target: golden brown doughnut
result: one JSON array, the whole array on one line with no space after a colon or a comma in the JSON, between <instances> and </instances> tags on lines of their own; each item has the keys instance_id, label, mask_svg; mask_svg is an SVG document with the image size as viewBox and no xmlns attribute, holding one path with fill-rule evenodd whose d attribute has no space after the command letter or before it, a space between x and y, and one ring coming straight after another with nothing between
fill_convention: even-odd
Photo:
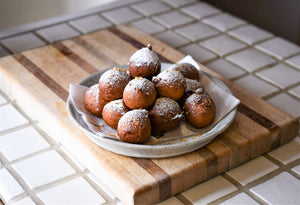
<instances>
[{"instance_id":1,"label":"golden brown doughnut","mask_svg":"<svg viewBox=\"0 0 300 205\"><path fill-rule=\"evenodd\" d=\"M212 123L215 117L216 109L215 104L208 94L203 91L203 89L199 88L195 93L188 97L184 105L184 109L186 116L187 122L193 126L197 128L202 128L207 126Z\"/></svg>"},{"instance_id":2,"label":"golden brown doughnut","mask_svg":"<svg viewBox=\"0 0 300 205\"><path fill-rule=\"evenodd\" d=\"M128 112L123 115L119 121L117 131L119 136L122 141L132 143L143 143L147 141L150 137L151 133L151 125L147 110L143 109L136 109Z\"/></svg>"},{"instance_id":3,"label":"golden brown doughnut","mask_svg":"<svg viewBox=\"0 0 300 205\"><path fill-rule=\"evenodd\" d=\"M125 87L130 80L130 76L128 74L126 69L122 69L115 67L114 68L109 70L102 74L102 75L99 80L99 89L101 94L105 100L113 101L111 100L113 100L122 98L123 94L123 91Z\"/></svg>"},{"instance_id":4,"label":"golden brown doughnut","mask_svg":"<svg viewBox=\"0 0 300 205\"><path fill-rule=\"evenodd\" d=\"M180 63L182 64L177 64L176 66L183 75L186 78L190 79L199 80L199 73L197 69L192 64L188 63Z\"/></svg>"},{"instance_id":5,"label":"golden brown doughnut","mask_svg":"<svg viewBox=\"0 0 300 205\"><path fill-rule=\"evenodd\" d=\"M102 115L102 111L105 104L109 102L110 101L107 101L100 95L99 88L98 84L95 84L88 89L86 90L84 99L87 110L91 112L93 115L101 117Z\"/></svg>"},{"instance_id":6,"label":"golden brown doughnut","mask_svg":"<svg viewBox=\"0 0 300 205\"><path fill-rule=\"evenodd\" d=\"M124 103L122 99L118 99L110 102L105 105L102 112L102 117L105 123L111 127L115 129L117 129L118 123L120 119L125 113L129 111L129 109Z\"/></svg>"},{"instance_id":7,"label":"golden brown doughnut","mask_svg":"<svg viewBox=\"0 0 300 205\"><path fill-rule=\"evenodd\" d=\"M157 90L159 96L167 97L171 98L175 100L179 100L183 95L185 91L186 85L185 79L183 75L178 71L174 69L168 70L170 69L167 69L155 77L153 77L152 81L154 84Z\"/></svg>"},{"instance_id":8,"label":"golden brown doughnut","mask_svg":"<svg viewBox=\"0 0 300 205\"><path fill-rule=\"evenodd\" d=\"M123 93L123 99L125 104L131 109L148 108L155 102L156 96L156 90L153 83L149 80L145 78L141 77L136 77L136 78L130 81L126 86Z\"/></svg>"},{"instance_id":9,"label":"golden brown doughnut","mask_svg":"<svg viewBox=\"0 0 300 205\"><path fill-rule=\"evenodd\" d=\"M149 112L149 116L151 121L153 135L158 136L162 136L164 132L170 131L176 128L179 124L183 117L182 113L181 115L181 110L177 102L170 98L162 97L157 99L154 105Z\"/></svg>"},{"instance_id":10,"label":"golden brown doughnut","mask_svg":"<svg viewBox=\"0 0 300 205\"><path fill-rule=\"evenodd\" d=\"M144 77L150 79L159 73L161 68L161 64L159 58L156 53L152 50L152 46L149 44L148 46L138 50L130 57L129 62L129 72L131 77L133 78L139 76Z\"/></svg>"}]
</instances>

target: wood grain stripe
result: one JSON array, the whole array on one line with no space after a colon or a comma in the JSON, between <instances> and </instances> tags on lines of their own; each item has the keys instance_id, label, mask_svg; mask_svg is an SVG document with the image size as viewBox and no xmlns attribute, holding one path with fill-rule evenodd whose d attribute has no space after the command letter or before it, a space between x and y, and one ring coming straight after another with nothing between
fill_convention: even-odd
<instances>
[{"instance_id":1,"label":"wood grain stripe","mask_svg":"<svg viewBox=\"0 0 300 205\"><path fill-rule=\"evenodd\" d=\"M170 176L160 167L150 159L136 158L132 158L136 163L144 169L156 179L159 185L159 199L162 200L166 199L170 197L171 197L172 189L171 191L172 184Z\"/></svg>"},{"instance_id":2,"label":"wood grain stripe","mask_svg":"<svg viewBox=\"0 0 300 205\"><path fill-rule=\"evenodd\" d=\"M198 154L206 161L207 173L207 178L205 179L208 179L219 174L218 171L218 159L217 155L206 147L205 147L195 152Z\"/></svg>"},{"instance_id":3,"label":"wood grain stripe","mask_svg":"<svg viewBox=\"0 0 300 205\"><path fill-rule=\"evenodd\" d=\"M125 33L116 27L109 27L108 30L118 36L125 41L129 43L138 49L142 49L140 48L147 46L143 44L138 41ZM163 56L158 53L157 54L161 62L168 63L173 63L172 61L167 58Z\"/></svg>"},{"instance_id":4,"label":"wood grain stripe","mask_svg":"<svg viewBox=\"0 0 300 205\"><path fill-rule=\"evenodd\" d=\"M88 51L96 57L100 59L108 65L116 65L118 64L103 53L97 49L92 45L83 39L81 38L76 38L71 40L75 41L74 42L88 50Z\"/></svg>"},{"instance_id":5,"label":"wood grain stripe","mask_svg":"<svg viewBox=\"0 0 300 205\"><path fill-rule=\"evenodd\" d=\"M268 119L260 114L251 109L245 105L241 103L238 106L238 111L244 114L259 124L268 129L271 131L276 128L278 127L278 125L272 121Z\"/></svg>"},{"instance_id":6,"label":"wood grain stripe","mask_svg":"<svg viewBox=\"0 0 300 205\"><path fill-rule=\"evenodd\" d=\"M55 94L59 96L62 100L67 101L68 96L68 92L61 86L55 81L50 77L42 70L37 66L29 59L24 55L22 54L14 54L13 57L20 63L31 73L36 77L44 84L52 90Z\"/></svg>"},{"instance_id":7,"label":"wood grain stripe","mask_svg":"<svg viewBox=\"0 0 300 205\"><path fill-rule=\"evenodd\" d=\"M271 132L275 132L279 130L280 128L277 124L265 117L241 103L238 106L238 111L243 114L245 115L262 126L266 128ZM280 146L281 136L280 134L276 134L278 135L274 136L273 141L271 147L271 149L274 149Z\"/></svg>"},{"instance_id":8,"label":"wood grain stripe","mask_svg":"<svg viewBox=\"0 0 300 205\"><path fill-rule=\"evenodd\" d=\"M62 43L61 42L57 42L52 45L69 59L82 68L82 69L91 74L97 72L98 70L93 66L85 60L75 53L69 48Z\"/></svg>"}]
</instances>

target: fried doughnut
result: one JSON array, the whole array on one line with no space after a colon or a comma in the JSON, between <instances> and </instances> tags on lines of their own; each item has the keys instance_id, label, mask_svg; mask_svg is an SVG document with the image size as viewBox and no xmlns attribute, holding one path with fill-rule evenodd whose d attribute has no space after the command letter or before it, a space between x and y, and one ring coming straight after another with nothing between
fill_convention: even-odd
<instances>
[{"instance_id":1,"label":"fried doughnut","mask_svg":"<svg viewBox=\"0 0 300 205\"><path fill-rule=\"evenodd\" d=\"M152 50L152 46L149 44L148 46L138 50L130 57L129 62L129 72L131 77L133 78L139 76L144 77L150 79L159 73L161 68L161 64L159 58L156 53Z\"/></svg>"},{"instance_id":2,"label":"fried doughnut","mask_svg":"<svg viewBox=\"0 0 300 205\"><path fill-rule=\"evenodd\" d=\"M164 132L170 131L174 129L179 126L180 121L183 119L183 115L181 114L181 110L177 102L170 98L162 97L157 99L154 105L149 112L149 116L151 121L153 135L158 136L162 136Z\"/></svg>"},{"instance_id":3,"label":"fried doughnut","mask_svg":"<svg viewBox=\"0 0 300 205\"><path fill-rule=\"evenodd\" d=\"M171 98L175 100L179 100L183 95L185 91L186 85L185 79L183 75L178 71L174 69L168 70L170 69L167 69L155 77L153 77L152 81L154 84L157 90L159 96L167 97Z\"/></svg>"},{"instance_id":4,"label":"fried doughnut","mask_svg":"<svg viewBox=\"0 0 300 205\"><path fill-rule=\"evenodd\" d=\"M123 115L119 121L117 129L118 134L121 140L125 142L134 143L143 143L147 141L150 137L151 133L151 125L147 110L143 109L136 109L128 112Z\"/></svg>"},{"instance_id":5,"label":"fried doughnut","mask_svg":"<svg viewBox=\"0 0 300 205\"><path fill-rule=\"evenodd\" d=\"M87 110L91 112L93 115L101 117L102 116L102 112L104 105L110 101L106 101L100 94L99 89L99 85L97 84L95 84L88 89L86 90L84 99Z\"/></svg>"},{"instance_id":6,"label":"fried doughnut","mask_svg":"<svg viewBox=\"0 0 300 205\"><path fill-rule=\"evenodd\" d=\"M131 109L148 108L155 102L156 96L156 90L153 83L149 80L145 78L141 77L136 77L136 78L130 81L125 88L123 94L123 99L125 104Z\"/></svg>"},{"instance_id":7,"label":"fried doughnut","mask_svg":"<svg viewBox=\"0 0 300 205\"><path fill-rule=\"evenodd\" d=\"M208 94L203 91L203 89L199 88L201 89L197 89L195 93L188 97L184 105L184 110L186 117L188 123L196 128L202 128L207 126L212 123L215 117L216 109L215 104Z\"/></svg>"},{"instance_id":8,"label":"fried doughnut","mask_svg":"<svg viewBox=\"0 0 300 205\"><path fill-rule=\"evenodd\" d=\"M113 100L122 98L123 94L123 91L125 87L131 79L126 69L120 69L116 67L113 67L115 68L109 70L102 74L102 75L99 80L99 89L101 94L105 100L113 101L111 100Z\"/></svg>"},{"instance_id":9,"label":"fried doughnut","mask_svg":"<svg viewBox=\"0 0 300 205\"><path fill-rule=\"evenodd\" d=\"M192 64L188 63L182 63L177 65L176 64L176 68L178 68L181 73L182 73L184 77L190 79L199 80L199 73L197 69Z\"/></svg>"},{"instance_id":10,"label":"fried doughnut","mask_svg":"<svg viewBox=\"0 0 300 205\"><path fill-rule=\"evenodd\" d=\"M102 112L102 117L105 123L111 127L115 129L117 129L118 123L120 119L125 113L129 111L129 109L124 103L122 99L118 99L110 102L105 105Z\"/></svg>"}]
</instances>

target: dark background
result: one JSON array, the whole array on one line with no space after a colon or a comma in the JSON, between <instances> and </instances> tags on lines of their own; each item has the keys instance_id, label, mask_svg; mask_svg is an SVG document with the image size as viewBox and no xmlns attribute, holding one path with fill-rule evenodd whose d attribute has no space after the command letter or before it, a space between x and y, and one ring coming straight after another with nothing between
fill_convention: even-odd
<instances>
[{"instance_id":1,"label":"dark background","mask_svg":"<svg viewBox=\"0 0 300 205\"><path fill-rule=\"evenodd\" d=\"M204 0L207 2L221 9L226 12L228 12L255 25L276 35L284 38L299 45L300 45L300 0Z\"/></svg>"}]
</instances>

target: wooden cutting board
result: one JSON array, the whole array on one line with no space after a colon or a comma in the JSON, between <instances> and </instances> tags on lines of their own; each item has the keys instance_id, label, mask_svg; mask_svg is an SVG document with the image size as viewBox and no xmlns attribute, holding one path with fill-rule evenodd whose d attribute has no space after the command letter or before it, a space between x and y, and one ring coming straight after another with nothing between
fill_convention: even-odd
<instances>
[{"instance_id":1,"label":"wooden cutting board","mask_svg":"<svg viewBox=\"0 0 300 205\"><path fill-rule=\"evenodd\" d=\"M96 145L87 138L80 129L73 124L67 114L66 106L69 84L78 82L94 72L116 65L127 64L130 57L136 50L150 43L160 56L162 62L176 62L185 56L176 50L130 25L122 25L117 27L113 27L72 39L9 56L0 59L0 84L11 96L15 98L22 108L41 124L58 142L62 144L108 187L126 204L149 204L160 201L185 190L197 184L286 143L296 136L299 128L299 122L287 114L204 67L205 71L223 80L232 90L235 96L240 99L241 103L238 107L237 115L232 125L212 142L202 149L180 156L161 159L147 159L127 157L109 152Z\"/></svg>"}]
</instances>

